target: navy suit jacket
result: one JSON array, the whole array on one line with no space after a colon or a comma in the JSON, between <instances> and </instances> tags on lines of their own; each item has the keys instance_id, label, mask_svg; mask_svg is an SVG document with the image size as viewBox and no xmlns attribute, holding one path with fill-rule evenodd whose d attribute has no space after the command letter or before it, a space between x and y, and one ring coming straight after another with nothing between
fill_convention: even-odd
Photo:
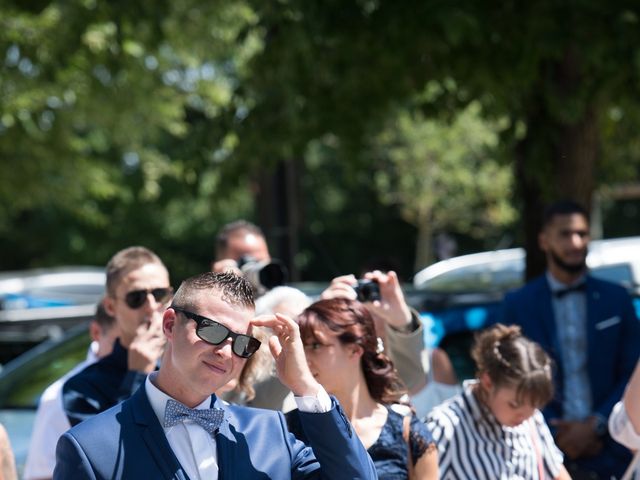
<instances>
[{"instance_id":1,"label":"navy suit jacket","mask_svg":"<svg viewBox=\"0 0 640 480\"><path fill-rule=\"evenodd\" d=\"M640 323L636 317L631 298L625 289L617 284L587 276L586 282L587 340L587 367L591 390L593 411L607 419L613 407L622 395L640 354ZM542 275L530 282L520 289L506 295L503 305L503 316L502 321L506 324L516 324L521 326L524 335L540 344L555 362L556 369L554 377L556 393L554 398L543 412L546 418L562 418L563 386L564 379L561 346L558 339L555 315L553 310L551 292L546 276Z\"/></svg>"},{"instance_id":2,"label":"navy suit jacket","mask_svg":"<svg viewBox=\"0 0 640 480\"><path fill-rule=\"evenodd\" d=\"M283 413L225 404L213 396L214 406L226 410L226 418L215 437L217 448L220 480L325 478L330 479L377 479L373 463L335 399L332 410L326 413L303 413L304 428L311 440L309 448L288 433ZM186 474L170 447L159 421L150 404L143 386L128 400L72 428L61 437L57 446L57 461L53 479L188 479Z\"/></svg>"}]
</instances>

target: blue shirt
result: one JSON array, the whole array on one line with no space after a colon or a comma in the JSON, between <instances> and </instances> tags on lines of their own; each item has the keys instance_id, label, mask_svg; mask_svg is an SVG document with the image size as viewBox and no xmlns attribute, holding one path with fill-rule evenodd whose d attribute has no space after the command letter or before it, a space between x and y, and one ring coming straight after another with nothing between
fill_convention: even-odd
<instances>
[{"instance_id":1,"label":"blue shirt","mask_svg":"<svg viewBox=\"0 0 640 480\"><path fill-rule=\"evenodd\" d=\"M584 276L569 285L559 282L548 271L546 275L552 294L552 304L560 349L564 380L563 387L563 418L567 420L581 420L591 415L592 411L591 398L592 398L587 366L587 304L585 291L572 291L560 297L556 296L556 292L578 285L585 282Z\"/></svg>"}]
</instances>

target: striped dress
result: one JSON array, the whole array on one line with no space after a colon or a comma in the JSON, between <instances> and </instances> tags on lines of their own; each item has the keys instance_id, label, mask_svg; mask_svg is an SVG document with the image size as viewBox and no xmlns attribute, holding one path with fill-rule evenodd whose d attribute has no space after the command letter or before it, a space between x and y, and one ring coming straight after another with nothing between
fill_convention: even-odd
<instances>
[{"instance_id":1,"label":"striped dress","mask_svg":"<svg viewBox=\"0 0 640 480\"><path fill-rule=\"evenodd\" d=\"M541 459L544 480L557 478L563 463L563 455L556 445L540 411L536 410L534 416L516 427L501 426L485 405L480 404L472 393L472 387L475 382L465 382L463 392L435 408L426 418L427 427L431 432L438 449L440 474L440 480L464 480L468 479L481 480L540 480L538 457Z\"/></svg>"}]
</instances>

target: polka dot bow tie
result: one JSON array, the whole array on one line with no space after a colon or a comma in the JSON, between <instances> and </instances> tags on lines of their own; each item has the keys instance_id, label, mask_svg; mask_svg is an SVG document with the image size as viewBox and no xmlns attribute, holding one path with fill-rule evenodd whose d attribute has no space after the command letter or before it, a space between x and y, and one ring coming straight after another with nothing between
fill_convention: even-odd
<instances>
[{"instance_id":1,"label":"polka dot bow tie","mask_svg":"<svg viewBox=\"0 0 640 480\"><path fill-rule=\"evenodd\" d=\"M220 426L224 418L224 410L216 408L204 409L192 409L174 400L170 399L166 403L164 422L164 427L169 428L187 419L191 420L199 425L213 436Z\"/></svg>"}]
</instances>

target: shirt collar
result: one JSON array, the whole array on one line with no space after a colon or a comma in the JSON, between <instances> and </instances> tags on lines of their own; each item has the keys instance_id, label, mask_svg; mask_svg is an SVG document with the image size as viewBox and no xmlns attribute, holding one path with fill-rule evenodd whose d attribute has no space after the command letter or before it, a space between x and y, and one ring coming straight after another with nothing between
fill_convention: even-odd
<instances>
[{"instance_id":1,"label":"shirt collar","mask_svg":"<svg viewBox=\"0 0 640 480\"><path fill-rule=\"evenodd\" d=\"M585 282L586 280L586 274L581 275L580 277L570 284L566 284L556 279L551 273L552 272L546 271L546 277L552 293L561 290L575 286Z\"/></svg>"},{"instance_id":2,"label":"shirt collar","mask_svg":"<svg viewBox=\"0 0 640 480\"><path fill-rule=\"evenodd\" d=\"M147 377L145 381L145 390L151 406L161 425L164 425L165 412L167 400L171 399L173 398L160 390L154 383L156 380L157 372L152 372ZM212 398L206 398L202 403L193 408L198 409L207 409L211 407L212 403Z\"/></svg>"}]
</instances>

